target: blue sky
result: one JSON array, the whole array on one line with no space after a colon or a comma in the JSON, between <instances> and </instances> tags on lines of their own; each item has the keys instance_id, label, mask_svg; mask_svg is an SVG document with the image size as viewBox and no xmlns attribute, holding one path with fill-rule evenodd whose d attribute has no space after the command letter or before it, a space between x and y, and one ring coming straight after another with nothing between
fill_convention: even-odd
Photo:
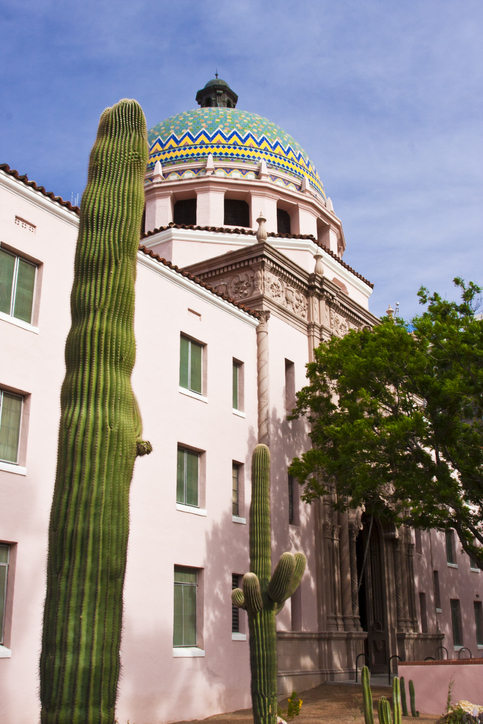
<instances>
[{"instance_id":1,"label":"blue sky","mask_svg":"<svg viewBox=\"0 0 483 724\"><path fill-rule=\"evenodd\" d=\"M483 284L483 40L483 3L479 0L230 0L127 1L122 0L0 0L1 43L0 48L0 160L64 198L81 195L86 181L88 157L102 109L127 96L140 101L150 128L166 117L196 107L195 94L217 71L239 95L238 107L269 118L295 137L312 159L344 227L347 249L344 260L375 284L370 310L379 315L399 301L402 316L408 318L419 312L416 293L421 283L453 299L452 278L457 275Z\"/></svg>"}]
</instances>

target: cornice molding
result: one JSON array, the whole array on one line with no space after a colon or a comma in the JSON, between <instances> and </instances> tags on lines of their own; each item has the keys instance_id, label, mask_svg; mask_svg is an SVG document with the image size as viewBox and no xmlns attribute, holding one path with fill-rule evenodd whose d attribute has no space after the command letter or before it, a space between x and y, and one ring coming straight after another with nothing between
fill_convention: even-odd
<instances>
[{"instance_id":1,"label":"cornice molding","mask_svg":"<svg viewBox=\"0 0 483 724\"><path fill-rule=\"evenodd\" d=\"M38 190L33 189L22 181L0 170L0 184L7 190L27 201L75 227L79 226L79 216L75 211L70 210L44 195Z\"/></svg>"}]
</instances>

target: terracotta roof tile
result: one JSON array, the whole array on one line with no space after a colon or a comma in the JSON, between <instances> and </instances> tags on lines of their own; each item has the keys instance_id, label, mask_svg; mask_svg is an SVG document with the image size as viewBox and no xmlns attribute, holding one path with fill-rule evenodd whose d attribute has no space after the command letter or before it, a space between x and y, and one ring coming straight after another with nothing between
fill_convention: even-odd
<instances>
[{"instance_id":1,"label":"terracotta roof tile","mask_svg":"<svg viewBox=\"0 0 483 724\"><path fill-rule=\"evenodd\" d=\"M12 176L40 193L79 215L80 210L78 206L73 206L70 201L66 201L59 196L55 196L53 192L47 192L43 186L38 186L35 181L29 180L27 174L21 175L15 170L10 168L8 164L0 164L0 170L4 171L8 175Z\"/></svg>"},{"instance_id":2,"label":"terracotta roof tile","mask_svg":"<svg viewBox=\"0 0 483 724\"><path fill-rule=\"evenodd\" d=\"M160 256L156 254L151 250L140 244L139 250L143 253L159 262L183 276L189 279L203 288L249 314L257 319L261 318L259 312L253 310L231 298L225 294L216 290L213 286L202 280L198 277L185 270L181 269L176 265Z\"/></svg>"},{"instance_id":3,"label":"terracotta roof tile","mask_svg":"<svg viewBox=\"0 0 483 724\"><path fill-rule=\"evenodd\" d=\"M256 231L245 228L221 227L201 226L177 224L171 222L170 224L141 234L141 240L161 232L172 228L179 229L185 229L214 232L217 233L240 234L256 236ZM300 239L308 239L314 242L338 263L370 287L373 288L374 284L365 278L351 267L333 252L322 245L318 241L313 235L293 234L282 234L270 232L267 237L277 238Z\"/></svg>"}]
</instances>

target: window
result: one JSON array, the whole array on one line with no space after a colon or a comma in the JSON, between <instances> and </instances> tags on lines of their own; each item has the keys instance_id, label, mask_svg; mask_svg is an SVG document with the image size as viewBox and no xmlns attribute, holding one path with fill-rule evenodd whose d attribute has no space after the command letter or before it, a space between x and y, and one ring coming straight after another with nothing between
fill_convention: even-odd
<instances>
[{"instance_id":1,"label":"window","mask_svg":"<svg viewBox=\"0 0 483 724\"><path fill-rule=\"evenodd\" d=\"M289 213L283 209L277 208L277 232L280 234L291 234L291 221Z\"/></svg>"},{"instance_id":2,"label":"window","mask_svg":"<svg viewBox=\"0 0 483 724\"><path fill-rule=\"evenodd\" d=\"M1 248L0 253L0 312L31 324L35 281L36 265Z\"/></svg>"},{"instance_id":3,"label":"window","mask_svg":"<svg viewBox=\"0 0 483 724\"><path fill-rule=\"evenodd\" d=\"M198 394L202 394L202 367L203 347L204 346L186 337L181 336L180 343L180 387L187 389Z\"/></svg>"},{"instance_id":4,"label":"window","mask_svg":"<svg viewBox=\"0 0 483 724\"><path fill-rule=\"evenodd\" d=\"M454 544L454 531L451 529L447 529L445 532L445 537L446 551L447 563L450 565L456 565L455 557Z\"/></svg>"},{"instance_id":5,"label":"window","mask_svg":"<svg viewBox=\"0 0 483 724\"><path fill-rule=\"evenodd\" d=\"M441 607L440 584L439 586L439 573L436 569L433 572L433 581L434 595L435 607L436 611L440 612L442 610Z\"/></svg>"},{"instance_id":6,"label":"window","mask_svg":"<svg viewBox=\"0 0 483 724\"><path fill-rule=\"evenodd\" d=\"M290 599L291 603L291 629L295 631L302 629L302 595L301 597L302 590L300 584Z\"/></svg>"},{"instance_id":7,"label":"window","mask_svg":"<svg viewBox=\"0 0 483 724\"><path fill-rule=\"evenodd\" d=\"M0 645L4 644L5 621L5 617L7 597L7 590L8 570L9 562L10 546L2 543L0 545Z\"/></svg>"},{"instance_id":8,"label":"window","mask_svg":"<svg viewBox=\"0 0 483 724\"><path fill-rule=\"evenodd\" d=\"M286 359L285 360L285 406L287 413L291 412L295 405L295 376L294 363Z\"/></svg>"},{"instance_id":9,"label":"window","mask_svg":"<svg viewBox=\"0 0 483 724\"><path fill-rule=\"evenodd\" d=\"M476 633L476 640L478 646L483 646L483 620L482 601L474 601L474 610Z\"/></svg>"},{"instance_id":10,"label":"window","mask_svg":"<svg viewBox=\"0 0 483 724\"><path fill-rule=\"evenodd\" d=\"M14 394L0 389L0 461L17 464L18 460L23 398L19 395Z\"/></svg>"},{"instance_id":11,"label":"window","mask_svg":"<svg viewBox=\"0 0 483 724\"><path fill-rule=\"evenodd\" d=\"M183 447L178 447L177 468L177 487L176 502L184 505L198 507L199 503L199 464L200 454L196 452Z\"/></svg>"},{"instance_id":12,"label":"window","mask_svg":"<svg viewBox=\"0 0 483 724\"><path fill-rule=\"evenodd\" d=\"M249 206L246 201L234 199L224 199L224 225L243 227L249 227Z\"/></svg>"},{"instance_id":13,"label":"window","mask_svg":"<svg viewBox=\"0 0 483 724\"><path fill-rule=\"evenodd\" d=\"M232 604L232 633L240 633L240 611L239 607ZM240 587L240 576L237 574L232 574L232 591Z\"/></svg>"},{"instance_id":14,"label":"window","mask_svg":"<svg viewBox=\"0 0 483 724\"><path fill-rule=\"evenodd\" d=\"M453 636L453 644L456 648L456 646L463 646L463 641L461 624L461 620L460 601L457 599L450 599L451 609L451 613Z\"/></svg>"},{"instance_id":15,"label":"window","mask_svg":"<svg viewBox=\"0 0 483 724\"><path fill-rule=\"evenodd\" d=\"M191 199L185 199L177 201L174 205L173 214L173 220L175 224L184 225L196 225L197 215L196 217L197 207L197 201L196 197Z\"/></svg>"},{"instance_id":16,"label":"window","mask_svg":"<svg viewBox=\"0 0 483 724\"><path fill-rule=\"evenodd\" d=\"M420 610L421 626L421 633L428 633L427 615L426 602L426 596L424 592L420 592L419 595Z\"/></svg>"},{"instance_id":17,"label":"window","mask_svg":"<svg viewBox=\"0 0 483 724\"><path fill-rule=\"evenodd\" d=\"M239 518L240 512L240 470L241 466L237 463L233 462L232 467L232 515Z\"/></svg>"},{"instance_id":18,"label":"window","mask_svg":"<svg viewBox=\"0 0 483 724\"><path fill-rule=\"evenodd\" d=\"M198 573L197 569L179 566L174 566L174 612L173 647L188 647L197 645L197 599Z\"/></svg>"},{"instance_id":19,"label":"window","mask_svg":"<svg viewBox=\"0 0 483 724\"><path fill-rule=\"evenodd\" d=\"M422 552L422 534L421 529L417 528L415 530L415 545L416 553L421 554Z\"/></svg>"},{"instance_id":20,"label":"window","mask_svg":"<svg viewBox=\"0 0 483 724\"><path fill-rule=\"evenodd\" d=\"M234 410L242 411L244 407L244 386L243 363L237 360L233 359L233 370L232 393L232 405Z\"/></svg>"}]
</instances>

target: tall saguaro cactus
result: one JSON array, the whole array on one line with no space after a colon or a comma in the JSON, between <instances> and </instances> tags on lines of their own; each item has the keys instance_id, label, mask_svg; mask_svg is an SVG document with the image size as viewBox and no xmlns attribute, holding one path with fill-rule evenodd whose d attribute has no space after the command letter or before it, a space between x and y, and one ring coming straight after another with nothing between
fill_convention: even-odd
<instances>
[{"instance_id":1,"label":"tall saguaro cactus","mask_svg":"<svg viewBox=\"0 0 483 724\"><path fill-rule=\"evenodd\" d=\"M261 444L256 446L252 458L252 498L250 510L250 572L244 575L241 589L235 589L232 593L232 600L235 605L247 610L249 625L250 647L251 687L254 720L256 724L275 724L277 716L277 649L275 616L283 607L284 603L297 589L305 569L306 561L304 554L283 553L271 577L270 473L270 457L268 447Z\"/></svg>"},{"instance_id":2,"label":"tall saguaro cactus","mask_svg":"<svg viewBox=\"0 0 483 724\"><path fill-rule=\"evenodd\" d=\"M71 303L72 324L65 347L66 373L62 389L57 471L50 521L47 584L40 665L42 724L112 724L120 666L119 657L122 617L122 599L129 525L129 491L136 455L151 451L150 443L140 441L141 420L130 382L135 357L134 320L134 289L137 251L144 200L143 182L148 155L146 125L141 107L134 101L124 100L103 112L90 158L87 185L82 199Z\"/></svg>"}]
</instances>

